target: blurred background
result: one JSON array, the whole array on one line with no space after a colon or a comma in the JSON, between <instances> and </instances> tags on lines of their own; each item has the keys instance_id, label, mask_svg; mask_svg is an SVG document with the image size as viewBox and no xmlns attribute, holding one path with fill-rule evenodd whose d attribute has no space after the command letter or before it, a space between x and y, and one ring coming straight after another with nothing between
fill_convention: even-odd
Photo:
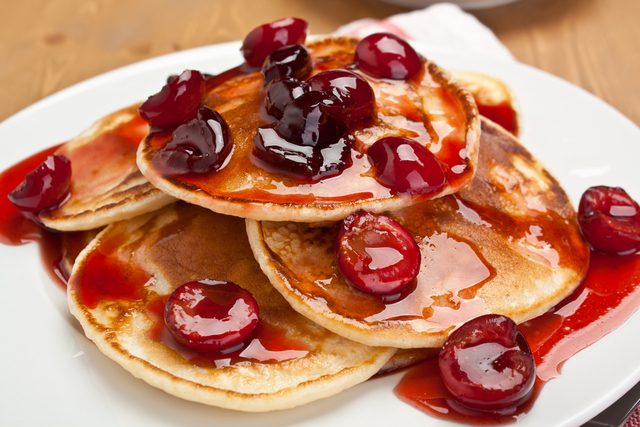
<instances>
[{"instance_id":1,"label":"blurred background","mask_svg":"<svg viewBox=\"0 0 640 427\"><path fill-rule=\"evenodd\" d=\"M0 2L0 14L3 18L0 27L0 121L44 97L80 81L124 65L171 52L222 42L240 40L255 26L288 16L296 16L308 20L312 34L331 33L339 27L357 19L369 17L380 19L412 10L399 4L428 4L418 0L250 0L7 0ZM503 4L499 6L467 10L493 31L519 61L549 72L582 87L612 105L636 123L640 124L640 27L640 0L459 0L468 4Z\"/></svg>"}]
</instances>

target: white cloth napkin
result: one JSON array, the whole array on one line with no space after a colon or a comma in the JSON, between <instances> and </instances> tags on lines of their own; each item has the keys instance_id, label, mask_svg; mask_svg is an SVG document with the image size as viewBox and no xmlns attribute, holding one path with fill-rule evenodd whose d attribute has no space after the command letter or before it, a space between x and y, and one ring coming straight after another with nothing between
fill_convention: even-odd
<instances>
[{"instance_id":1,"label":"white cloth napkin","mask_svg":"<svg viewBox=\"0 0 640 427\"><path fill-rule=\"evenodd\" d=\"M408 40L413 40L440 47L454 49L460 51L467 51L504 59L514 59L511 53L498 39L493 32L479 21L472 15L463 11L459 6L451 3L439 3L423 9L397 15L381 20L367 18L358 20L341 27L334 33L338 35L347 35L361 37L378 32L390 32Z\"/></svg>"}]
</instances>

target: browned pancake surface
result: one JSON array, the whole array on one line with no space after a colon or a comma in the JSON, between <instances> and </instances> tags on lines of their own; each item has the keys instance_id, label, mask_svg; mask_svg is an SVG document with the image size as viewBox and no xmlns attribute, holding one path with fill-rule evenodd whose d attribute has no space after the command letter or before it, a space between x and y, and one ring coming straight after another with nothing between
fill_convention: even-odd
<instances>
[{"instance_id":1,"label":"browned pancake surface","mask_svg":"<svg viewBox=\"0 0 640 427\"><path fill-rule=\"evenodd\" d=\"M229 125L233 136L233 152L227 164L220 170L199 175L171 176L163 171L162 148L167 141L160 133L152 133L143 142L138 153L138 165L145 176L160 189L176 197L221 213L257 219L308 221L338 220L360 208L379 212L408 206L422 199L453 193L470 181L475 170L478 155L479 121L473 97L433 63L425 60L423 72L412 81L396 81L373 79L361 73L370 83L376 95L376 108L371 118L360 121L349 130L358 139L352 152L353 165L337 176L310 183L301 181L264 166L252 156L253 140L258 127L268 123L263 104L263 80L260 73L246 74L235 77L212 89L206 98L206 104L220 113ZM443 164L449 182L440 193L421 197L392 196L390 190L376 181L373 168L365 154L368 147L380 138L394 135L409 137L428 147ZM353 54L358 40L346 38L329 38L309 43L309 49L314 62L314 73L330 69L343 68L353 64Z\"/></svg>"},{"instance_id":2,"label":"browned pancake surface","mask_svg":"<svg viewBox=\"0 0 640 427\"><path fill-rule=\"evenodd\" d=\"M64 155L71 161L72 173L69 198L58 208L40 213L39 218L47 227L63 231L88 230L100 227L116 221L133 217L137 215L155 210L176 200L154 187L140 172L136 164L136 152L140 142L148 133L148 125L139 117L136 105L115 112L103 118L76 138L62 145L55 154Z\"/></svg>"},{"instance_id":3,"label":"browned pancake surface","mask_svg":"<svg viewBox=\"0 0 640 427\"><path fill-rule=\"evenodd\" d=\"M110 225L79 255L69 282L68 298L71 311L79 320L88 336L103 352L137 377L178 397L217 406L247 411L262 411L288 408L337 393L374 375L394 353L395 349L369 347L341 337L315 324L293 310L262 273L249 247L243 219L220 215L193 205L176 203L157 212ZM257 301L260 309L260 323L252 337L240 354L224 355L191 352L172 339L162 319L164 303L171 292L183 283L204 279L230 281L248 290Z\"/></svg>"},{"instance_id":4,"label":"browned pancake surface","mask_svg":"<svg viewBox=\"0 0 640 427\"><path fill-rule=\"evenodd\" d=\"M585 275L588 263L588 250L576 223L574 210L556 180L510 135L500 127L487 121L483 122L482 145L478 171L472 183L456 194L430 201L387 214L398 221L411 232L420 247L422 256L421 269L414 286L401 294L384 298L359 291L348 285L336 266L334 245L341 223L320 227L290 222L247 221L248 232L256 257L274 285L299 312L339 334L369 345L387 345L402 348L439 347L453 328L474 317L487 313L503 313L519 323L542 314L571 293Z\"/></svg>"}]
</instances>

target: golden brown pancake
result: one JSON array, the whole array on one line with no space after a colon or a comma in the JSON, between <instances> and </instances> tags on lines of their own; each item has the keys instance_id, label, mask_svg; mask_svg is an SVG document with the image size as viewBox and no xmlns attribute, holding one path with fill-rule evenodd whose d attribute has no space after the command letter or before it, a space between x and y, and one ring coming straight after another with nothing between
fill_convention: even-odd
<instances>
[{"instance_id":1,"label":"golden brown pancake","mask_svg":"<svg viewBox=\"0 0 640 427\"><path fill-rule=\"evenodd\" d=\"M162 149L167 141L161 132L152 133L143 141L138 152L138 164L143 174L157 187L175 197L220 213L262 220L320 221L341 219L360 208L378 212L402 208L427 198L443 196L457 191L471 180L476 166L480 126L476 107L472 96L432 62L424 60L424 70L412 81L393 81L362 76L368 80L376 95L376 106L371 118L358 121L349 131L358 139L352 151L353 164L339 175L310 183L262 166L251 155L257 128L267 124L263 103L263 78L259 72L236 76L213 88L206 96L206 104L220 113L230 127L233 139L233 152L227 164L219 170L198 175L170 175L163 166ZM445 167L448 183L439 193L417 197L392 195L389 189L376 181L373 168L365 154L368 146L384 136L408 136L430 149ZM358 40L350 38L326 38L311 42L308 46L314 65L313 74L330 69L343 68L353 63L353 56Z\"/></svg>"},{"instance_id":2,"label":"golden brown pancake","mask_svg":"<svg viewBox=\"0 0 640 427\"><path fill-rule=\"evenodd\" d=\"M455 194L386 214L398 221L414 236L422 255L420 271L414 285L398 295L382 297L359 291L349 285L336 267L334 245L341 222L317 227L302 223L247 220L248 235L257 259L272 283L297 311L338 334L366 344L404 348L440 347L450 332L465 321L486 313L501 313L520 323L544 313L572 292L586 274L589 252L576 223L574 210L557 181L505 130L489 121L483 121L480 159L477 173L472 183Z\"/></svg>"},{"instance_id":3,"label":"golden brown pancake","mask_svg":"<svg viewBox=\"0 0 640 427\"><path fill-rule=\"evenodd\" d=\"M137 215L153 211L176 200L152 186L140 172L136 164L135 153L140 142L148 133L148 125L139 117L136 105L115 112L103 118L76 138L62 145L55 154L65 155L71 162L72 172L69 198L58 208L40 213L39 218L46 227L63 231L88 230L101 227L115 221L131 218Z\"/></svg>"},{"instance_id":4,"label":"golden brown pancake","mask_svg":"<svg viewBox=\"0 0 640 427\"><path fill-rule=\"evenodd\" d=\"M336 335L294 311L263 274L254 258L246 236L244 219L220 215L199 207L179 202L152 213L107 226L80 255L75 264L68 288L68 300L72 314L78 318L87 336L107 355L137 377L175 396L211 405L246 411L262 411L289 408L337 393L374 375L392 356L396 349L365 346ZM164 306L169 294L183 283L204 279L230 281L248 290L258 303L260 310L259 324L246 346L230 355L191 352L174 340L163 321Z\"/></svg>"}]
</instances>

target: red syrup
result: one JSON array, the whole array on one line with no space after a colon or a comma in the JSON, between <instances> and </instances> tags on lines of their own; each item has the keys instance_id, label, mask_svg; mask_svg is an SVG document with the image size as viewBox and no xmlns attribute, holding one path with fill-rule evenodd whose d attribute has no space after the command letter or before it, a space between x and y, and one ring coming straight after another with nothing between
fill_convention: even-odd
<instances>
[{"instance_id":1,"label":"red syrup","mask_svg":"<svg viewBox=\"0 0 640 427\"><path fill-rule=\"evenodd\" d=\"M41 260L47 268L47 272L54 282L62 288L66 287L67 274L61 264L63 259L61 234L50 230L39 225L35 220L32 214L24 213L17 209L8 199L8 194L16 188L24 179L25 175L40 165L48 156L53 154L60 145L48 148L25 159L6 170L0 173L0 243L7 245L14 246L35 242L39 244Z\"/></svg>"},{"instance_id":2,"label":"red syrup","mask_svg":"<svg viewBox=\"0 0 640 427\"><path fill-rule=\"evenodd\" d=\"M506 130L515 136L518 136L519 131L518 127L517 114L513 107L509 102L505 102L495 105L489 105L483 104L476 98L476 103L480 114L485 117L502 126Z\"/></svg>"},{"instance_id":3,"label":"red syrup","mask_svg":"<svg viewBox=\"0 0 640 427\"><path fill-rule=\"evenodd\" d=\"M572 356L600 339L624 323L637 309L640 304L640 252L628 255L609 255L592 251L589 271L584 281L574 293L548 312L519 326L530 345L537 366L537 376L532 399L504 415L477 412L462 406L448 394L440 377L437 357L410 368L393 391L402 401L434 417L453 422L475 425L491 425L512 423L523 417L532 407L537 396L546 382L559 376L562 365Z\"/></svg>"}]
</instances>

